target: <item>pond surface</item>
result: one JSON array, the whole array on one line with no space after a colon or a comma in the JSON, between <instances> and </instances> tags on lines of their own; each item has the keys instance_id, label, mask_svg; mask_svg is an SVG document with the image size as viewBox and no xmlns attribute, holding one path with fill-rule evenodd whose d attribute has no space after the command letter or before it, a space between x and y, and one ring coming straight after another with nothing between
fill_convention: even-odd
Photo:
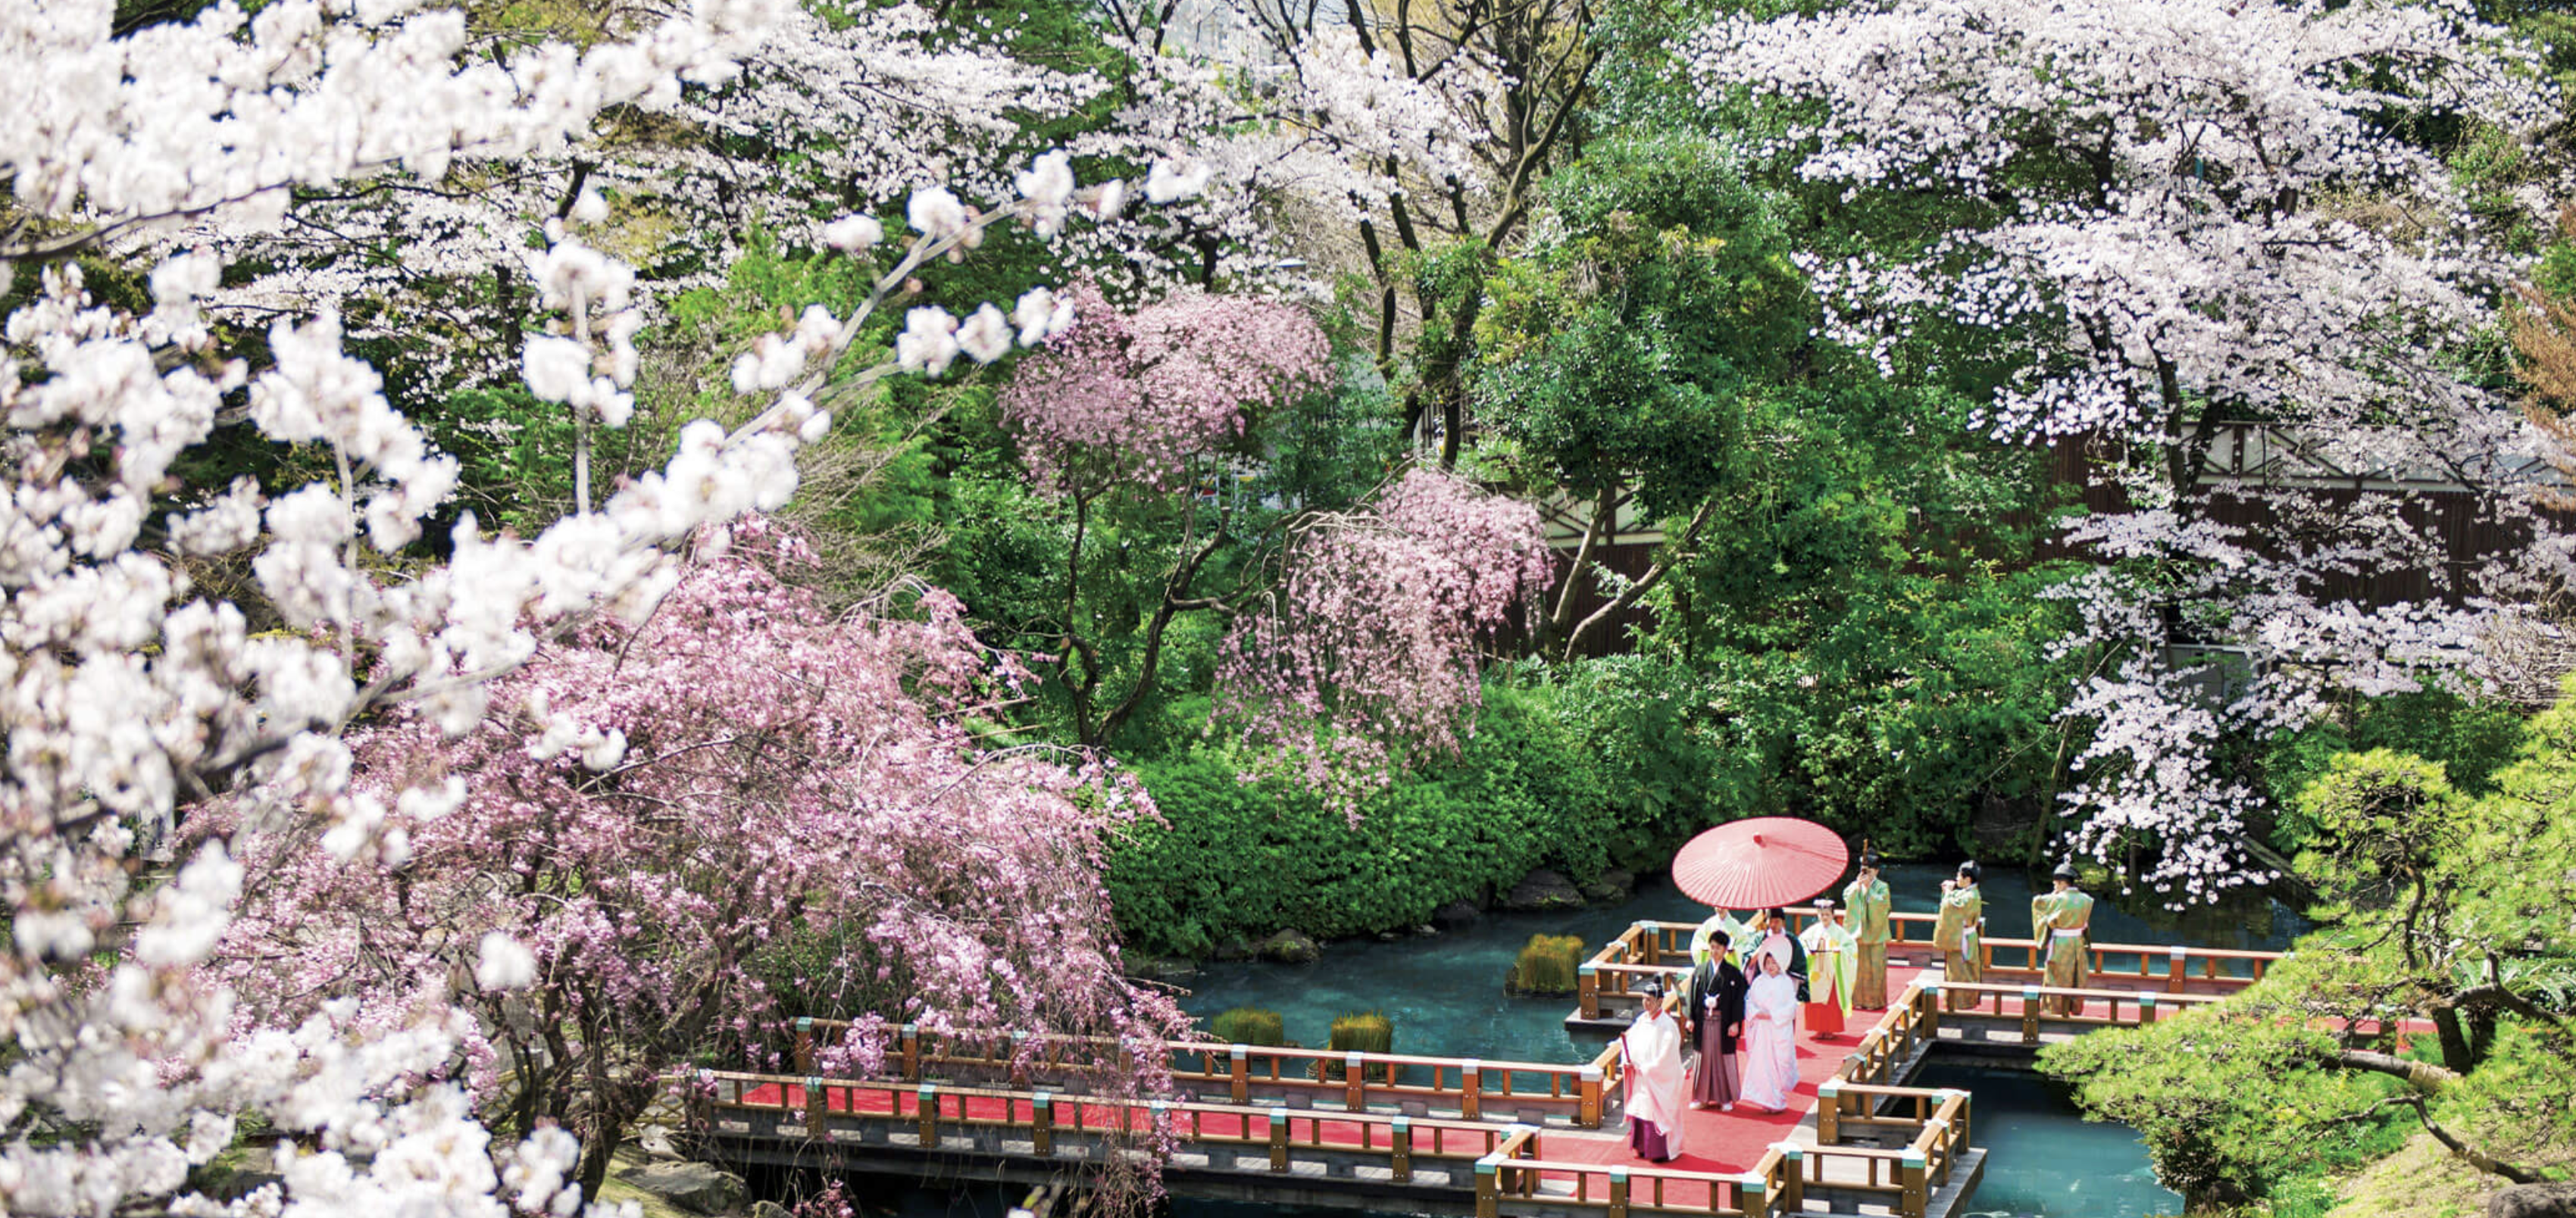
<instances>
[{"instance_id":1,"label":"pond surface","mask_svg":"<svg viewBox=\"0 0 2576 1218\"><path fill-rule=\"evenodd\" d=\"M1448 934L1328 944L1319 962L1302 966L1251 962L1210 964L1184 980L1183 1008L1203 1023L1229 1007L1255 1006L1280 1012L1289 1040L1322 1046L1334 1016L1356 1011L1383 1011L1395 1024L1394 1051L1541 1062L1588 1061L1602 1042L1569 1034L1562 1023L1570 998L1506 998L1501 984L1516 954L1532 934L1575 934L1596 946L1638 920L1697 921L1707 910L1656 875L1623 905L1549 914L1493 913L1474 925ZM1967 1087L1975 1093L1976 1142L1993 1152L1971 1213L2029 1218L2135 1218L2180 1212L2181 1198L2157 1185L2138 1135L2123 1126L2083 1122L2063 1088L2032 1073L1946 1062L1928 1068L1921 1085ZM2102 899L2094 923L2096 941L2284 950L2306 924L2289 909L2259 896L2173 918L2159 910L2125 911ZM990 1188L959 1193L910 1190L893 1207L902 1218L1001 1218L1015 1197ZM1985 882L1990 937L2027 938L2033 876L1988 871ZM1904 864L1885 871L1898 912L1931 912L1948 867ZM1172 1218L1318 1218L1350 1212L1175 1199Z\"/></svg>"}]
</instances>

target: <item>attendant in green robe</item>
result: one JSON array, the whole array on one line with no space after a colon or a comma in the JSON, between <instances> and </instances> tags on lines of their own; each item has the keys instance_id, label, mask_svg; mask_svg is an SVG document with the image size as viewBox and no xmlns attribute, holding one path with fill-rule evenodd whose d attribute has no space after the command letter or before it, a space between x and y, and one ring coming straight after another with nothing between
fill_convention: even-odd
<instances>
[{"instance_id":1,"label":"attendant in green robe","mask_svg":"<svg viewBox=\"0 0 2576 1218\"><path fill-rule=\"evenodd\" d=\"M2053 891L2033 898L2033 938L2042 941L2044 951L2043 984L2051 988L2080 989L2087 985L2089 954L2088 933L2094 899L2076 887L2077 874L2071 862L2061 862L2053 872ZM2051 994L2044 1001L2044 1009L2054 1014L2073 1015L2081 1011L2084 1001L2076 996Z\"/></svg>"},{"instance_id":2,"label":"attendant in green robe","mask_svg":"<svg viewBox=\"0 0 2576 1218\"><path fill-rule=\"evenodd\" d=\"M1864 853L1856 879L1843 890L1843 901L1856 942L1855 977L1850 1001L1855 1008L1878 1010L1887 1006L1886 961L1891 905L1889 886L1879 877L1879 860L1874 854Z\"/></svg>"},{"instance_id":3,"label":"attendant in green robe","mask_svg":"<svg viewBox=\"0 0 2576 1218\"><path fill-rule=\"evenodd\" d=\"M1981 892L1977 883L1982 871L1974 861L1962 862L1955 879L1944 881L1933 943L1943 954L1945 983L1977 983L1983 979L1983 961L1978 929L1983 915ZM1970 992L1950 992L1946 1003L1952 1010L1967 1010L1978 1006L1980 995Z\"/></svg>"}]
</instances>

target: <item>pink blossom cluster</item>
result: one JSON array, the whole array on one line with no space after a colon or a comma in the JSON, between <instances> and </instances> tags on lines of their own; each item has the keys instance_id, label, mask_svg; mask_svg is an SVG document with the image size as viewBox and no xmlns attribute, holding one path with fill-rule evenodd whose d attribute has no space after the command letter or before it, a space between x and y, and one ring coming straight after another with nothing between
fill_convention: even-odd
<instances>
[{"instance_id":1,"label":"pink blossom cluster","mask_svg":"<svg viewBox=\"0 0 2576 1218\"><path fill-rule=\"evenodd\" d=\"M444 1000L477 1012L459 1051L487 1066L474 1080L478 1100L500 1099L491 1065L507 1061L537 1111L603 1152L660 1086L658 1072L716 1044L747 1067L775 1067L788 1016L755 969L766 953L797 940L818 945L795 965L804 994L832 1005L867 1003L876 1016L828 1055L846 1066L876 1061L896 1022L931 1028L1164 1037L1185 1026L1168 1000L1125 984L1097 862L1102 832L1151 806L1115 772L1042 750L985 747L963 725L996 712L1017 667L978 644L949 595L920 588L902 614L886 603L835 615L778 574L799 562L799 543L755 518L737 523L722 555L693 565L643 624L585 627L492 688L500 712L459 738L414 709L350 740L356 787L390 801L405 787L459 782L460 801L389 819L409 843L401 862L346 867L320 840L269 821L246 799L196 823L198 833L230 835L255 878L205 972L243 996L243 1026L291 1025L349 996L386 1009ZM1163 1084L1120 1057L1103 1085L1143 1094ZM595 1057L612 1054L619 1085L594 1080Z\"/></svg>"},{"instance_id":2,"label":"pink blossom cluster","mask_svg":"<svg viewBox=\"0 0 2576 1218\"><path fill-rule=\"evenodd\" d=\"M1244 616L1224 644L1218 672L1218 716L1235 722L1245 739L1274 750L1297 777L1352 814L1363 795L1384 785L1401 754L1412 748L1455 751L1481 700L1477 640L1504 625L1515 608L1544 589L1553 577L1553 561L1536 508L1480 489L1449 473L1416 466L1361 512L1316 517L1301 524L1286 553L1283 583L1261 611Z\"/></svg>"},{"instance_id":3,"label":"pink blossom cluster","mask_svg":"<svg viewBox=\"0 0 2576 1218\"><path fill-rule=\"evenodd\" d=\"M1020 433L1022 457L1042 484L1061 485L1069 478L1135 478L1166 488L1184 479L1198 461L1243 436L1255 411L1327 384L1332 370L1329 343L1306 311L1279 301L1187 291L1129 313L1115 309L1089 284L1066 293L1075 319L1067 330L1025 358L1000 400L1005 419Z\"/></svg>"}]
</instances>

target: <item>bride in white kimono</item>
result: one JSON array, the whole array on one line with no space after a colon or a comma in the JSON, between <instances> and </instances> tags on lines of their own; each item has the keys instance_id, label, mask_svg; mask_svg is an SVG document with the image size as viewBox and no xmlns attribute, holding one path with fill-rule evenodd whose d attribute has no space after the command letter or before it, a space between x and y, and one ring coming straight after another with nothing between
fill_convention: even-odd
<instances>
[{"instance_id":1,"label":"bride in white kimono","mask_svg":"<svg viewBox=\"0 0 2576 1218\"><path fill-rule=\"evenodd\" d=\"M1745 1007L1742 1084L1738 1105L1773 1112L1784 1110L1798 1081L1795 1033L1798 1010L1796 982L1787 972L1787 953L1774 945L1760 955L1760 975L1749 984Z\"/></svg>"}]
</instances>

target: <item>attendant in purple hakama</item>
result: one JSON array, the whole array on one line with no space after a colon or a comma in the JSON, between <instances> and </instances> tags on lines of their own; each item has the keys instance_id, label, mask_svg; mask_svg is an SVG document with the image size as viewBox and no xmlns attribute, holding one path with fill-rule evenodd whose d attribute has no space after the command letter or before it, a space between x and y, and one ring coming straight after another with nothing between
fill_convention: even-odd
<instances>
[{"instance_id":1,"label":"attendant in purple hakama","mask_svg":"<svg viewBox=\"0 0 2576 1218\"><path fill-rule=\"evenodd\" d=\"M1661 984L1649 981L1642 992L1645 1004L1633 1024L1621 1037L1622 1073L1626 1089L1625 1109L1632 1148L1640 1158L1661 1163L1683 1154L1685 1099L1682 1031L1676 1018L1666 1010Z\"/></svg>"}]
</instances>

